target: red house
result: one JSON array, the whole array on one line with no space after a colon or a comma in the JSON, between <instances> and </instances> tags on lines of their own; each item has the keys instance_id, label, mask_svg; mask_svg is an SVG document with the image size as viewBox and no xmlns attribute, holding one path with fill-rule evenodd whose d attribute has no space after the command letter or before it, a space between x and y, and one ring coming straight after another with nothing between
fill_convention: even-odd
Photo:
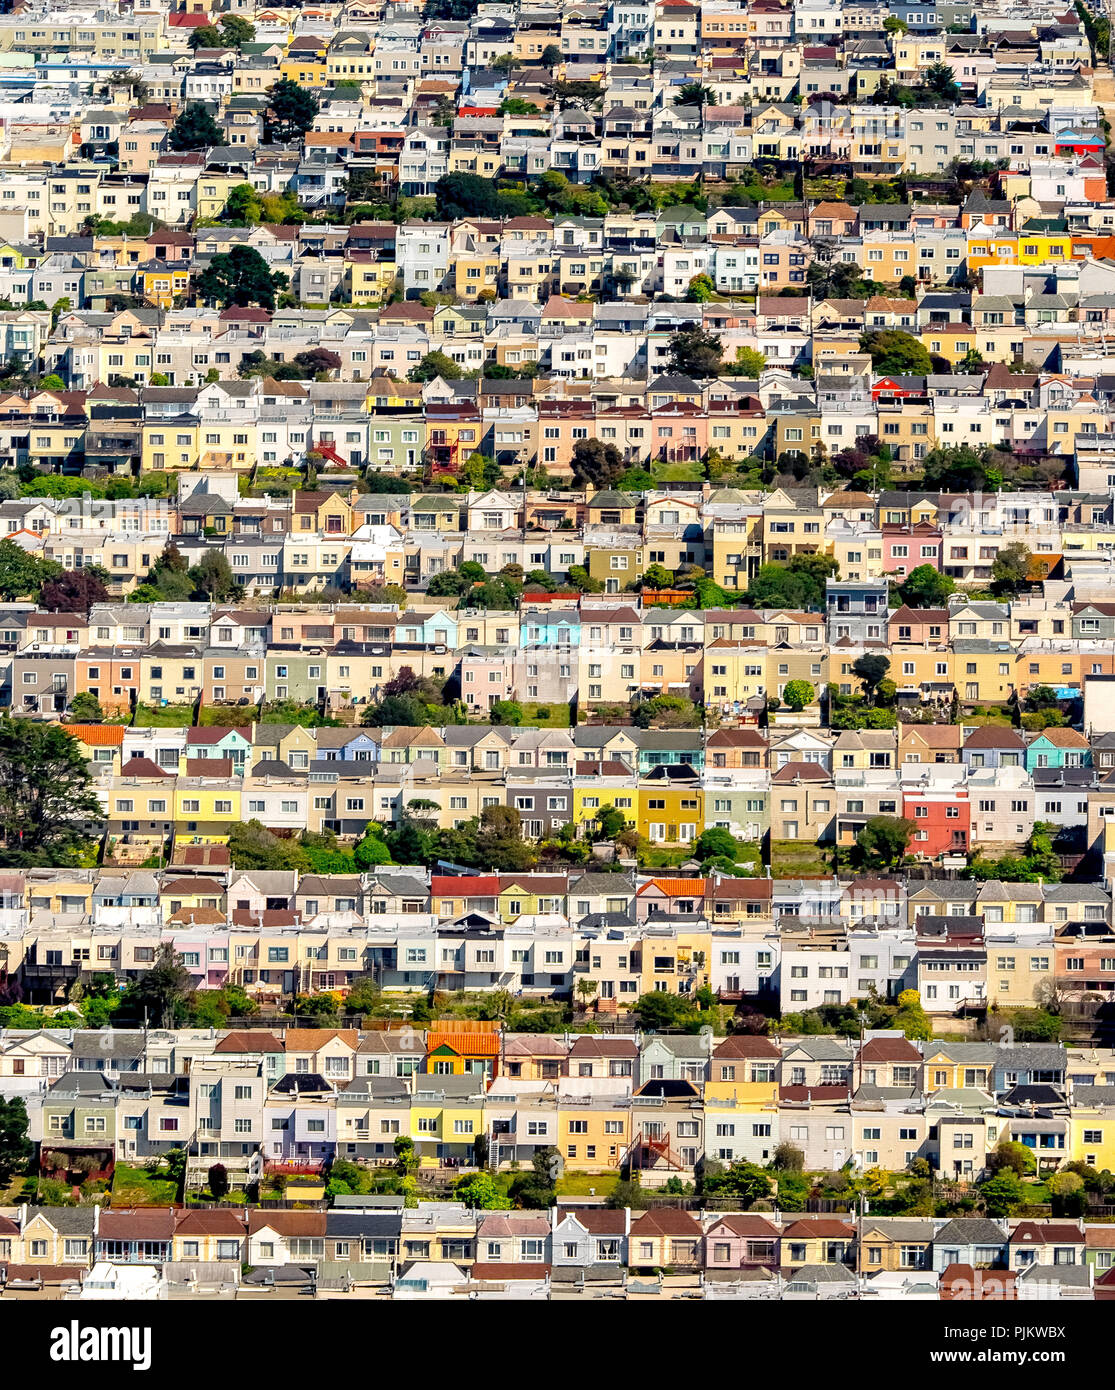
<instances>
[{"instance_id":1,"label":"red house","mask_svg":"<svg viewBox=\"0 0 1115 1390\"><path fill-rule=\"evenodd\" d=\"M872 384L872 396L875 401L892 401L925 396L925 377L908 376L904 377L886 376L878 379Z\"/></svg>"},{"instance_id":2,"label":"red house","mask_svg":"<svg viewBox=\"0 0 1115 1390\"><path fill-rule=\"evenodd\" d=\"M919 790L904 793L902 816L915 824L915 831L909 850L920 858L935 858L946 853L963 853L967 851L970 838L970 804L966 790L950 788L939 790Z\"/></svg>"}]
</instances>

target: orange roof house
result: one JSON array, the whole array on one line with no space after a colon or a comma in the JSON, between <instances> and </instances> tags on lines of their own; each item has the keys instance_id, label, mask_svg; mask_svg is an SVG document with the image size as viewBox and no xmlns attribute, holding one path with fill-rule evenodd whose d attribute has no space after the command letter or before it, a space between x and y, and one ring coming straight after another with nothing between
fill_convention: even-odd
<instances>
[{"instance_id":1,"label":"orange roof house","mask_svg":"<svg viewBox=\"0 0 1115 1390\"><path fill-rule=\"evenodd\" d=\"M493 1079L498 1073L501 1048L501 1037L494 1022L483 1030L472 1028L465 1029L455 1022L452 1028L427 1030L425 1069L426 1074L441 1074L460 1075L481 1073Z\"/></svg>"}]
</instances>

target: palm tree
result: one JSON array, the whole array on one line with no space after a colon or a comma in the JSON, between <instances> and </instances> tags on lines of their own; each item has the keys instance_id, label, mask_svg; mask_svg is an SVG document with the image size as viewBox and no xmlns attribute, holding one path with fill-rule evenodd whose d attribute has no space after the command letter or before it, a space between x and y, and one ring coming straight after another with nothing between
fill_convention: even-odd
<instances>
[{"instance_id":1,"label":"palm tree","mask_svg":"<svg viewBox=\"0 0 1115 1390\"><path fill-rule=\"evenodd\" d=\"M581 979L577 985L577 991L582 1000L582 1008L587 1011L591 999L596 993L598 986L596 981L588 979Z\"/></svg>"},{"instance_id":2,"label":"palm tree","mask_svg":"<svg viewBox=\"0 0 1115 1390\"><path fill-rule=\"evenodd\" d=\"M674 105L695 105L716 104L716 94L713 89L699 82L683 84L674 100Z\"/></svg>"}]
</instances>

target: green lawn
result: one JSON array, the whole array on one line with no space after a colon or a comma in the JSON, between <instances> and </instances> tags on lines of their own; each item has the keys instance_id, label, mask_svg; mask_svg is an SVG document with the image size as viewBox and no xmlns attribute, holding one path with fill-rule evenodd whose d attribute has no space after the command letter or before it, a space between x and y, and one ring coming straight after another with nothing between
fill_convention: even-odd
<instances>
[{"instance_id":1,"label":"green lawn","mask_svg":"<svg viewBox=\"0 0 1115 1390\"><path fill-rule=\"evenodd\" d=\"M771 874L775 878L816 877L829 875L832 871L831 857L828 852L811 842L792 840L771 840Z\"/></svg>"},{"instance_id":2,"label":"green lawn","mask_svg":"<svg viewBox=\"0 0 1115 1390\"><path fill-rule=\"evenodd\" d=\"M152 1205L157 1206L174 1203L178 1199L177 1184L164 1178L152 1178L144 1168L124 1163L117 1163L114 1170L112 1186L112 1201L115 1206L124 1207Z\"/></svg>"},{"instance_id":3,"label":"green lawn","mask_svg":"<svg viewBox=\"0 0 1115 1390\"><path fill-rule=\"evenodd\" d=\"M1013 727L1013 719L1008 715L996 712L979 715L962 714L958 722L966 725L981 726L992 726Z\"/></svg>"},{"instance_id":4,"label":"green lawn","mask_svg":"<svg viewBox=\"0 0 1115 1390\"><path fill-rule=\"evenodd\" d=\"M656 480L664 482L697 481L703 480L705 473L704 464L700 461L666 463L659 461L653 461L651 467L651 473Z\"/></svg>"},{"instance_id":5,"label":"green lawn","mask_svg":"<svg viewBox=\"0 0 1115 1390\"><path fill-rule=\"evenodd\" d=\"M193 707L184 705L169 705L164 707L154 708L140 703L136 709L133 723L135 727L154 727L158 728L189 727L193 722Z\"/></svg>"},{"instance_id":6,"label":"green lawn","mask_svg":"<svg viewBox=\"0 0 1115 1390\"><path fill-rule=\"evenodd\" d=\"M236 706L202 707L200 711L199 725L203 727L241 727L249 725L257 716L258 707L254 705Z\"/></svg>"},{"instance_id":7,"label":"green lawn","mask_svg":"<svg viewBox=\"0 0 1115 1390\"><path fill-rule=\"evenodd\" d=\"M545 728L570 728L570 707L568 703L557 702L555 703L523 703L523 711L522 726Z\"/></svg>"},{"instance_id":8,"label":"green lawn","mask_svg":"<svg viewBox=\"0 0 1115 1390\"><path fill-rule=\"evenodd\" d=\"M693 858L693 846L669 847L655 845L639 855L640 867L649 869L677 867Z\"/></svg>"},{"instance_id":9,"label":"green lawn","mask_svg":"<svg viewBox=\"0 0 1115 1390\"><path fill-rule=\"evenodd\" d=\"M568 1171L555 1183L558 1196L588 1196L607 1197L621 1178L618 1172L598 1174L574 1171Z\"/></svg>"}]
</instances>

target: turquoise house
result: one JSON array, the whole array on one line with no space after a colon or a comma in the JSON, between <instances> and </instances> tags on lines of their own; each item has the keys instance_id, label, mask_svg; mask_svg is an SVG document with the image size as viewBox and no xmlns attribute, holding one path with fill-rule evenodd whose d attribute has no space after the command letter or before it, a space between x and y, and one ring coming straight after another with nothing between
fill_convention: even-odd
<instances>
[{"instance_id":1,"label":"turquoise house","mask_svg":"<svg viewBox=\"0 0 1115 1390\"><path fill-rule=\"evenodd\" d=\"M1092 753L1087 739L1079 732L1070 728L1047 728L1036 735L1026 748L1025 759L1026 771L1031 772L1038 768L1059 770L1065 768L1092 766Z\"/></svg>"}]
</instances>

